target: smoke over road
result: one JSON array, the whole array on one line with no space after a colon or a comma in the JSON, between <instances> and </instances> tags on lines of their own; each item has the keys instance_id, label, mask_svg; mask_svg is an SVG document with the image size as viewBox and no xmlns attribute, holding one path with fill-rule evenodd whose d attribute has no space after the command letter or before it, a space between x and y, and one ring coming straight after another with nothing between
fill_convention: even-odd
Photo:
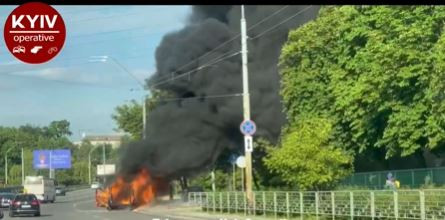
<instances>
[{"instance_id":1,"label":"smoke over road","mask_svg":"<svg viewBox=\"0 0 445 220\"><path fill-rule=\"evenodd\" d=\"M233 55L240 51L240 37L220 46L223 43L237 36L240 32L240 6L194 6L185 28L165 36L156 51L156 63L157 73L146 82L156 88L168 92L176 98L193 98L161 102L147 117L147 140L130 144L122 154L122 172L131 173L142 167L148 168L153 175L174 178L185 175L190 175L198 171L208 168L225 148L234 149L243 149L243 140L238 127L242 119L242 96L232 95L242 93L241 59L239 54ZM279 78L277 67L280 51L290 29L294 28L316 17L319 7L314 6L257 38L256 36L308 7L306 6L289 6L260 24L250 29L254 24L274 13L284 6L246 6L246 16L249 40L248 44L249 76L252 120L256 122L258 129L256 136L262 136L272 140L276 139L285 120L279 95ZM194 72L190 71L229 55L233 56ZM210 54L201 56L215 48L219 48ZM186 76L172 80L168 80L176 76ZM212 98L208 97L223 95L226 97Z\"/></svg>"}]
</instances>

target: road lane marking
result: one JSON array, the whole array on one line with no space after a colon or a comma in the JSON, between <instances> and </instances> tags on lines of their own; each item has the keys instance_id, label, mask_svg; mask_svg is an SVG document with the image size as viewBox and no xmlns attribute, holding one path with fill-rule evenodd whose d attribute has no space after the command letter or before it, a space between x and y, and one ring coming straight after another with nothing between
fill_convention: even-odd
<instances>
[{"instance_id":1,"label":"road lane marking","mask_svg":"<svg viewBox=\"0 0 445 220\"><path fill-rule=\"evenodd\" d=\"M89 209L87 210L78 208L78 205L83 203L92 202L95 200L88 200L86 201L78 202L73 204L73 206L77 212L88 213L105 213L109 212L107 210L103 210Z\"/></svg>"}]
</instances>

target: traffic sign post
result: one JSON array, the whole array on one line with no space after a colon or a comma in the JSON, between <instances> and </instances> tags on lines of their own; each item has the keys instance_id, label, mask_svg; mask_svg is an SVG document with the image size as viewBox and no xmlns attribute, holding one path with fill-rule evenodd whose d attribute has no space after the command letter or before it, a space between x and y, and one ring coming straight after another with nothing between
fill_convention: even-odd
<instances>
[{"instance_id":1,"label":"traffic sign post","mask_svg":"<svg viewBox=\"0 0 445 220\"><path fill-rule=\"evenodd\" d=\"M242 170L243 170L242 175L245 172L245 182L243 177L243 186L242 188L244 192L244 187L245 185L247 196L247 200L249 204L249 208L253 203L252 180L252 159L251 154L253 151L253 139L252 135L254 135L256 131L256 125L253 121L248 118L241 123L240 128L241 133L244 135L245 157L245 170L243 167Z\"/></svg>"}]
</instances>

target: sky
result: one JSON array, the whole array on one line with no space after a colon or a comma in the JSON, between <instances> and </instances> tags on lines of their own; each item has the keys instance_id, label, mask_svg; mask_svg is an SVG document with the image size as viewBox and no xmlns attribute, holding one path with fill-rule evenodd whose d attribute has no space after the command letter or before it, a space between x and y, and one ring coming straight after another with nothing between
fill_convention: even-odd
<instances>
[{"instance_id":1,"label":"sky","mask_svg":"<svg viewBox=\"0 0 445 220\"><path fill-rule=\"evenodd\" d=\"M191 10L189 6L103 6L53 6L63 17L66 27L67 35L64 47L56 57L47 63L34 65L23 63L11 55L5 46L4 39L0 39L0 126L18 126L28 124L39 126L47 126L51 121L67 119L71 124L72 140L79 140L82 133L91 134L114 134L117 127L111 116L116 106L123 104L133 99L141 102L143 97L147 92L142 89L140 83L156 71L154 54L157 46L165 34L179 29L184 26L187 17ZM0 6L0 32L3 37L3 28L6 18L16 6ZM95 62L92 56L108 56L112 58L104 62ZM123 69L120 64L129 70L137 79L133 77Z\"/></svg>"}]
</instances>

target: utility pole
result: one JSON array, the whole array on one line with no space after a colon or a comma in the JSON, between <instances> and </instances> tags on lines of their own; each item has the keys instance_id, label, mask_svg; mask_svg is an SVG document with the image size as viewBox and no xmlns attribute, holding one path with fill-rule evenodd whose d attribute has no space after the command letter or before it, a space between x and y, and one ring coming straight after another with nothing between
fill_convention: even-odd
<instances>
[{"instance_id":1,"label":"utility pole","mask_svg":"<svg viewBox=\"0 0 445 220\"><path fill-rule=\"evenodd\" d=\"M247 45L247 38L246 23L244 11L244 4L241 7L241 43L242 65L242 70L243 92L243 117L245 121L250 119L250 99L248 79L248 60L247 52L248 54ZM245 158L246 162L245 175L245 180L247 199L249 205L253 203L252 180L252 157L251 152L245 150ZM247 146L244 147L247 149ZM244 137L247 138L247 136ZM246 140L245 143L246 146Z\"/></svg>"}]
</instances>

